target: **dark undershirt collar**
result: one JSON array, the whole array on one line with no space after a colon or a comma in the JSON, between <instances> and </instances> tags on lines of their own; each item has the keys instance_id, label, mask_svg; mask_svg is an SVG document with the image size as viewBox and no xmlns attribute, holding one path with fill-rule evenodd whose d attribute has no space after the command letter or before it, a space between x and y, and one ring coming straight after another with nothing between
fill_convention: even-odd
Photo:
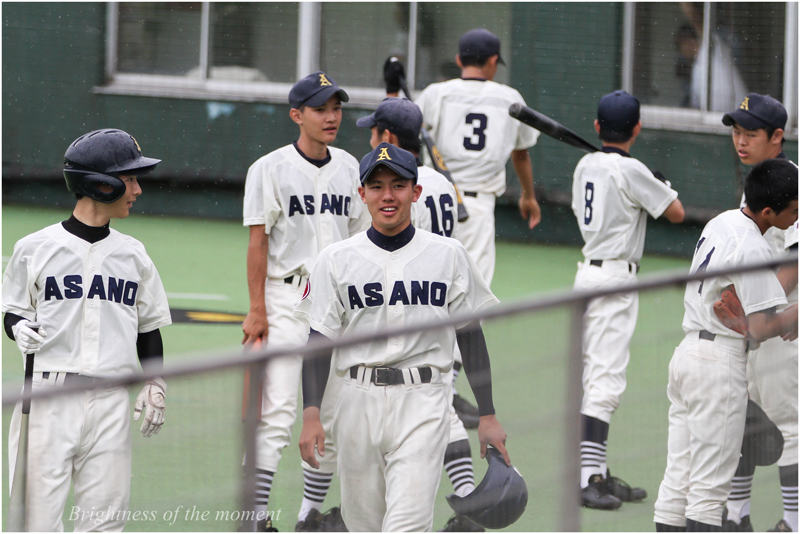
<instances>
[{"instance_id":1,"label":"dark undershirt collar","mask_svg":"<svg viewBox=\"0 0 800 534\"><path fill-rule=\"evenodd\" d=\"M616 147L608 146L604 146L601 150L602 152L607 153L616 153L624 157L631 157L630 154Z\"/></svg>"},{"instance_id":2,"label":"dark undershirt collar","mask_svg":"<svg viewBox=\"0 0 800 534\"><path fill-rule=\"evenodd\" d=\"M757 224L755 220L744 212L744 208L740 208L740 212L746 217L752 221L753 223L757 228L760 233L761 231L759 225Z\"/></svg>"},{"instance_id":3,"label":"dark undershirt collar","mask_svg":"<svg viewBox=\"0 0 800 534\"><path fill-rule=\"evenodd\" d=\"M302 157L307 161L318 168L322 167L331 161L331 157L330 152L326 149L326 157L321 160L313 159L307 156L298 146L296 142L293 142L293 146Z\"/></svg>"},{"instance_id":4,"label":"dark undershirt collar","mask_svg":"<svg viewBox=\"0 0 800 534\"><path fill-rule=\"evenodd\" d=\"M70 233L88 242L93 244L104 239L110 235L109 223L100 227L93 227L80 222L73 214L69 219L61 223L63 228Z\"/></svg>"},{"instance_id":5,"label":"dark undershirt collar","mask_svg":"<svg viewBox=\"0 0 800 534\"><path fill-rule=\"evenodd\" d=\"M487 78L475 77L463 77L460 79L467 81L480 81L482 82L487 81Z\"/></svg>"},{"instance_id":6,"label":"dark undershirt collar","mask_svg":"<svg viewBox=\"0 0 800 534\"><path fill-rule=\"evenodd\" d=\"M413 225L411 225L395 236L387 236L381 233L372 226L370 226L366 233L371 242L373 242L376 246L389 252L393 252L405 246L411 241L415 234L415 229Z\"/></svg>"},{"instance_id":7,"label":"dark undershirt collar","mask_svg":"<svg viewBox=\"0 0 800 534\"><path fill-rule=\"evenodd\" d=\"M779 155L776 156L776 159L788 159L787 157L783 151L781 151Z\"/></svg>"}]
</instances>

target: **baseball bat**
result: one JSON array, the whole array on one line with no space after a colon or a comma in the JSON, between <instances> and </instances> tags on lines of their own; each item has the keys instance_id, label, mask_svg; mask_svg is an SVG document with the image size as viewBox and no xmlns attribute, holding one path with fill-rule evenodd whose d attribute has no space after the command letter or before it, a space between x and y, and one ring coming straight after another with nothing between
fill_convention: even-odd
<instances>
[{"instance_id":1,"label":"baseball bat","mask_svg":"<svg viewBox=\"0 0 800 534\"><path fill-rule=\"evenodd\" d=\"M30 398L24 398L22 402L18 448L15 463L14 477L12 483L7 522L7 530L17 532L27 531L27 478L29 418L31 402ZM34 354L27 353L24 374L23 395L27 397L32 392L32 378L34 366ZM30 328L37 331L40 325L36 323L29 323Z\"/></svg>"},{"instance_id":2,"label":"baseball bat","mask_svg":"<svg viewBox=\"0 0 800 534\"><path fill-rule=\"evenodd\" d=\"M455 189L457 198L457 218L459 222L466 221L469 216L458 187L453 180L447 167L439 151L424 124L421 128L421 134L428 153L436 170L447 178L453 185ZM413 100L404 76L400 76L400 85L406 97L410 100ZM396 58L392 58L392 61L400 61Z\"/></svg>"},{"instance_id":3,"label":"baseball bat","mask_svg":"<svg viewBox=\"0 0 800 534\"><path fill-rule=\"evenodd\" d=\"M534 128L555 139L562 142L588 152L596 152L600 150L597 147L561 124L546 116L530 108L519 103L513 103L509 109L509 115L523 123Z\"/></svg>"}]
</instances>

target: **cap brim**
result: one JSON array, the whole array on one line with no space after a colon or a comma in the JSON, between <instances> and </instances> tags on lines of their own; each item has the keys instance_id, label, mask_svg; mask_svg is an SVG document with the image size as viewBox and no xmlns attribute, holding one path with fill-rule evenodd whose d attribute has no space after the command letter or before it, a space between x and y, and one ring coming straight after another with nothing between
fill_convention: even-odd
<instances>
[{"instance_id":1,"label":"cap brim","mask_svg":"<svg viewBox=\"0 0 800 534\"><path fill-rule=\"evenodd\" d=\"M321 90L301 104L310 107L319 107L325 104L333 95L338 95L342 103L348 102L349 98L346 92L340 88L331 86Z\"/></svg>"},{"instance_id":2,"label":"cap brim","mask_svg":"<svg viewBox=\"0 0 800 534\"><path fill-rule=\"evenodd\" d=\"M507 65L505 61L503 60L502 55L501 57L498 53L498 63L503 65L505 66Z\"/></svg>"},{"instance_id":3,"label":"cap brim","mask_svg":"<svg viewBox=\"0 0 800 534\"><path fill-rule=\"evenodd\" d=\"M161 161L160 159L150 158L142 156L130 164L126 165L112 167L106 170L107 173L126 174L130 174L138 176L141 176L152 172Z\"/></svg>"},{"instance_id":4,"label":"cap brim","mask_svg":"<svg viewBox=\"0 0 800 534\"><path fill-rule=\"evenodd\" d=\"M370 128L376 125L377 121L375 117L375 113L361 118L356 121L356 126L363 128Z\"/></svg>"},{"instance_id":5,"label":"cap brim","mask_svg":"<svg viewBox=\"0 0 800 534\"><path fill-rule=\"evenodd\" d=\"M378 166L385 166L394 172L402 178L411 180L417 177L416 173L408 170L396 163L390 160L381 160L371 165L361 177L361 183L363 184L366 180L375 170Z\"/></svg>"},{"instance_id":6,"label":"cap brim","mask_svg":"<svg viewBox=\"0 0 800 534\"><path fill-rule=\"evenodd\" d=\"M769 128L768 124L743 110L737 110L733 112L725 114L722 119L722 123L727 126L733 126L735 123L748 130L756 130L762 128Z\"/></svg>"}]
</instances>

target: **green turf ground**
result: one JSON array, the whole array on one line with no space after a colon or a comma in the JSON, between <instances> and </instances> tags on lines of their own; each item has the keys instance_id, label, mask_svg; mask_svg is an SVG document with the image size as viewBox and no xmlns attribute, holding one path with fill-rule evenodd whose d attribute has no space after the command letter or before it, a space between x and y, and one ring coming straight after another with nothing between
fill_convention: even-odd
<instances>
[{"instance_id":1,"label":"green turf ground","mask_svg":"<svg viewBox=\"0 0 800 534\"><path fill-rule=\"evenodd\" d=\"M169 381L167 421L160 435L144 440L133 423L133 471L131 511L155 512L156 521L130 521L128 531L235 531L236 522L215 515L236 510L241 456L241 369L224 372ZM495 400L498 416L509 436L507 444L513 461L525 477L531 495L524 517L507 530L519 531L553 531L559 526L558 499L561 483L563 416L566 353L569 339L567 310L557 309L530 316L488 322L485 329L492 360ZM609 445L609 464L614 474L648 491L649 497L641 504L627 504L617 512L581 511L583 531L652 531L653 503L666 461L667 398L665 393L668 361L681 336L682 288L670 288L641 295L638 326L632 345L627 390L612 423ZM139 215L113 223L113 227L142 241L158 268L173 307L244 313L248 307L245 268L247 231L238 223ZM499 243L493 289L502 302L570 288L581 253L577 248ZM214 352L237 350L241 339L240 325L180 325L163 328L167 363L213 357ZM292 531L302 495L302 476L295 442L286 451L274 484L269 507L280 514L275 524L280 531ZM3 268L18 238L69 216L68 211L5 206L2 215ZM776 467L758 469L753 490L753 520L757 530L771 527L782 514ZM17 387L22 378L21 357L14 343L3 336L3 385ZM647 256L643 259L641 276L664 270L687 270L689 263L686 259ZM451 513L444 497L452 488L444 476L437 499L435 528L441 528ZM469 431L479 481L487 465L478 458L476 432ZM7 443L10 412L3 410L3 451ZM335 484L326 502L326 508L339 503ZM5 474L2 483L4 510L8 503L8 482ZM462 395L472 398L464 377L457 384ZM66 530L71 530L69 500L65 517ZM186 516L187 509L208 516ZM177 519L164 520L178 510Z\"/></svg>"}]
</instances>

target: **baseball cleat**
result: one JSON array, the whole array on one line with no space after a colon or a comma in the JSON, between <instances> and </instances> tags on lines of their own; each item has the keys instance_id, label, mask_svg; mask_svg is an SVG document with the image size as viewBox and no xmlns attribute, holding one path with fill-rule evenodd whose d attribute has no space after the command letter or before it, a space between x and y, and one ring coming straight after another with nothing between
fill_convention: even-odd
<instances>
[{"instance_id":1,"label":"baseball cleat","mask_svg":"<svg viewBox=\"0 0 800 534\"><path fill-rule=\"evenodd\" d=\"M297 522L295 526L295 532L320 532L325 531L323 527L323 515L316 509L311 508L305 519Z\"/></svg>"},{"instance_id":2,"label":"baseball cleat","mask_svg":"<svg viewBox=\"0 0 800 534\"><path fill-rule=\"evenodd\" d=\"M623 502L637 502L642 500L647 497L647 491L641 488L633 488L623 480L617 477L612 477L610 474L610 470L607 470L606 477L606 487L607 491L610 495L614 496Z\"/></svg>"},{"instance_id":3,"label":"baseball cleat","mask_svg":"<svg viewBox=\"0 0 800 534\"><path fill-rule=\"evenodd\" d=\"M456 514L450 518L443 529L436 532L485 532L484 528L473 522L466 517L465 516Z\"/></svg>"},{"instance_id":4,"label":"baseball cleat","mask_svg":"<svg viewBox=\"0 0 800 534\"><path fill-rule=\"evenodd\" d=\"M782 519L776 524L775 528L767 530L767 532L793 532L791 528L785 520Z\"/></svg>"},{"instance_id":5,"label":"baseball cleat","mask_svg":"<svg viewBox=\"0 0 800 534\"><path fill-rule=\"evenodd\" d=\"M473 406L470 402L456 394L453 395L453 406L459 418L467 429L474 429L478 428L480 419L479 413L477 407Z\"/></svg>"},{"instance_id":6,"label":"baseball cleat","mask_svg":"<svg viewBox=\"0 0 800 534\"><path fill-rule=\"evenodd\" d=\"M589 479L589 483L587 487L581 489L581 505L584 507L602 510L614 510L619 509L622 505L622 501L618 498L608 493L606 481L600 474L593 474Z\"/></svg>"},{"instance_id":7,"label":"baseball cleat","mask_svg":"<svg viewBox=\"0 0 800 534\"><path fill-rule=\"evenodd\" d=\"M349 532L342 518L340 507L333 507L322 515L322 531L327 532Z\"/></svg>"},{"instance_id":8,"label":"baseball cleat","mask_svg":"<svg viewBox=\"0 0 800 534\"><path fill-rule=\"evenodd\" d=\"M751 523L749 514L741 518L740 524L728 519L728 510L726 506L723 510L721 527L721 531L726 532L753 532L754 530Z\"/></svg>"}]
</instances>

